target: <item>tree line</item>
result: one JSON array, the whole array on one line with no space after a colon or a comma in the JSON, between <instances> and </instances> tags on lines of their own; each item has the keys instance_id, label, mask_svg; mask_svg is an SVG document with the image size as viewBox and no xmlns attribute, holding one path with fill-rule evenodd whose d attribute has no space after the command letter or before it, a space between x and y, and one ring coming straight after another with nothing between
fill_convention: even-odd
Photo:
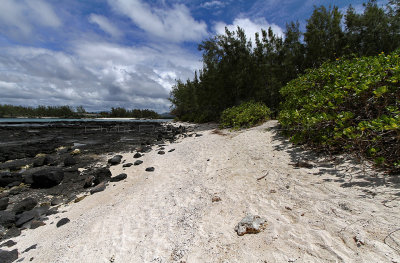
<instances>
[{"instance_id":1,"label":"tree line","mask_svg":"<svg viewBox=\"0 0 400 263\"><path fill-rule=\"evenodd\" d=\"M36 107L31 107L10 105L4 104L5 105L0 104L0 118L9 117L49 117L70 118L93 117L100 117L143 118L152 119L159 118L158 113L154 111L146 109L143 110L139 109L128 110L124 108L119 107L115 108L111 108L111 112L104 111L99 113L88 113L83 106L79 106L75 108L66 105L62 106L45 106L41 105Z\"/></svg>"},{"instance_id":2,"label":"tree line","mask_svg":"<svg viewBox=\"0 0 400 263\"><path fill-rule=\"evenodd\" d=\"M276 114L283 99L279 92L282 87L309 69L316 68L326 61L331 61L344 57L348 58L374 55L382 52L389 53L400 47L400 0L390 0L386 6L380 7L375 0L364 3L364 11L359 13L350 5L344 15L337 6L329 7L322 6L315 7L311 16L307 21L305 33L300 31L298 22L291 22L286 25L284 36L279 36L274 33L271 28L261 30L261 34L256 33L254 37L254 46L245 34L244 30L238 27L236 31L231 31L225 28L225 34L212 37L204 41L199 45L199 49L202 53L203 65L202 69L195 73L193 80L182 81L178 80L171 91L170 100L173 104L172 113L182 120L199 122L212 121L218 121L223 110L240 104L247 101L257 101L265 103Z\"/></svg>"}]
</instances>

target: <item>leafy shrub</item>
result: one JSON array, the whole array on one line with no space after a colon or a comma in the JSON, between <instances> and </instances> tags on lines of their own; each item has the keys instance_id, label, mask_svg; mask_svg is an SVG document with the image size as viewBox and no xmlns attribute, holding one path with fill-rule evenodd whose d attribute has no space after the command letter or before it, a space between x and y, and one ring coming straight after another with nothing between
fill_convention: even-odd
<instances>
[{"instance_id":1,"label":"leafy shrub","mask_svg":"<svg viewBox=\"0 0 400 263\"><path fill-rule=\"evenodd\" d=\"M246 102L239 105L240 106L235 106L227 109L222 112L220 120L220 127L230 127L236 129L254 126L270 118L271 111L266 105L260 102L256 102L250 101L251 102Z\"/></svg>"},{"instance_id":2,"label":"leafy shrub","mask_svg":"<svg viewBox=\"0 0 400 263\"><path fill-rule=\"evenodd\" d=\"M332 150L350 150L357 151L374 160L376 164L398 169L400 162L400 49L389 55L382 54L374 57L364 57L356 59L332 62L323 64L320 68L307 71L304 75L290 82L280 91L284 99L279 116L279 120L283 127L294 142L310 144Z\"/></svg>"}]
</instances>

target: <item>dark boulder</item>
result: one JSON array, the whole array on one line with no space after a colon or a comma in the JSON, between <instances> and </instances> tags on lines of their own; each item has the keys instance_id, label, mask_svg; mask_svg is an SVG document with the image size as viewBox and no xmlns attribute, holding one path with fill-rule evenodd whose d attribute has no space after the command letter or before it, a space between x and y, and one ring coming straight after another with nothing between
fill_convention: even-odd
<instances>
[{"instance_id":1,"label":"dark boulder","mask_svg":"<svg viewBox=\"0 0 400 263\"><path fill-rule=\"evenodd\" d=\"M109 162L107 163L110 163L112 165L116 165L121 163L122 157L121 155L117 155L115 156L107 161Z\"/></svg>"},{"instance_id":2,"label":"dark boulder","mask_svg":"<svg viewBox=\"0 0 400 263\"><path fill-rule=\"evenodd\" d=\"M56 225L57 227L57 228L62 226L70 222L70 219L66 218L63 218L59 220Z\"/></svg>"},{"instance_id":3,"label":"dark boulder","mask_svg":"<svg viewBox=\"0 0 400 263\"><path fill-rule=\"evenodd\" d=\"M37 205L37 201L33 198L29 197L25 199L24 199L14 206L13 211L17 214L22 213L22 212L31 210Z\"/></svg>"},{"instance_id":4,"label":"dark boulder","mask_svg":"<svg viewBox=\"0 0 400 263\"><path fill-rule=\"evenodd\" d=\"M143 154L137 153L132 157L137 158L139 158L143 156L141 155Z\"/></svg>"},{"instance_id":5,"label":"dark boulder","mask_svg":"<svg viewBox=\"0 0 400 263\"><path fill-rule=\"evenodd\" d=\"M159 151L158 154L163 155L165 154L165 151Z\"/></svg>"},{"instance_id":6,"label":"dark boulder","mask_svg":"<svg viewBox=\"0 0 400 263\"><path fill-rule=\"evenodd\" d=\"M127 163L122 166L124 167L130 167L134 164L132 163Z\"/></svg>"},{"instance_id":7,"label":"dark boulder","mask_svg":"<svg viewBox=\"0 0 400 263\"><path fill-rule=\"evenodd\" d=\"M75 158L72 156L71 155L67 156L64 160L64 165L67 166L72 166L76 164L77 162Z\"/></svg>"},{"instance_id":8,"label":"dark boulder","mask_svg":"<svg viewBox=\"0 0 400 263\"><path fill-rule=\"evenodd\" d=\"M7 207L9 202L9 198L7 197L0 199L0 210L5 210Z\"/></svg>"},{"instance_id":9,"label":"dark boulder","mask_svg":"<svg viewBox=\"0 0 400 263\"><path fill-rule=\"evenodd\" d=\"M3 237L3 239L7 239L19 236L20 234L21 236L21 230L18 228L14 226L13 226L9 229L8 229L6 233Z\"/></svg>"},{"instance_id":10,"label":"dark boulder","mask_svg":"<svg viewBox=\"0 0 400 263\"><path fill-rule=\"evenodd\" d=\"M127 174L123 173L120 174L116 176L111 178L110 181L113 182L117 182L123 180L127 178Z\"/></svg>"},{"instance_id":11,"label":"dark boulder","mask_svg":"<svg viewBox=\"0 0 400 263\"><path fill-rule=\"evenodd\" d=\"M9 211L0 211L0 225L5 226L3 227L8 227L14 224L16 219L15 216L15 212Z\"/></svg>"},{"instance_id":12,"label":"dark boulder","mask_svg":"<svg viewBox=\"0 0 400 263\"><path fill-rule=\"evenodd\" d=\"M93 180L94 185L98 185L100 183L104 181L108 181L111 177L112 175L109 169L104 167L100 168L98 168L92 171L93 172L89 174L92 175L95 177L94 182Z\"/></svg>"},{"instance_id":13,"label":"dark boulder","mask_svg":"<svg viewBox=\"0 0 400 263\"><path fill-rule=\"evenodd\" d=\"M42 226L46 225L45 223L39 220L33 220L30 225L30 229L35 229Z\"/></svg>"},{"instance_id":14,"label":"dark boulder","mask_svg":"<svg viewBox=\"0 0 400 263\"><path fill-rule=\"evenodd\" d=\"M38 167L43 166L45 161L45 157L43 156L42 156L35 158L35 159L33 163L33 167Z\"/></svg>"},{"instance_id":15,"label":"dark boulder","mask_svg":"<svg viewBox=\"0 0 400 263\"><path fill-rule=\"evenodd\" d=\"M62 181L64 177L64 173L62 169L58 168L48 168L36 172L32 174L32 178L33 184L32 182L32 187L37 188L49 188L58 185Z\"/></svg>"},{"instance_id":16,"label":"dark boulder","mask_svg":"<svg viewBox=\"0 0 400 263\"><path fill-rule=\"evenodd\" d=\"M103 191L106 189L106 185L105 182L101 182L101 183L94 187L90 190L90 194L92 194Z\"/></svg>"},{"instance_id":17,"label":"dark boulder","mask_svg":"<svg viewBox=\"0 0 400 263\"><path fill-rule=\"evenodd\" d=\"M153 167L149 167L144 170L148 172L152 172L156 169Z\"/></svg>"},{"instance_id":18,"label":"dark boulder","mask_svg":"<svg viewBox=\"0 0 400 263\"><path fill-rule=\"evenodd\" d=\"M142 160L138 160L134 162L135 167L136 166L141 164L144 162Z\"/></svg>"},{"instance_id":19,"label":"dark boulder","mask_svg":"<svg viewBox=\"0 0 400 263\"><path fill-rule=\"evenodd\" d=\"M151 151L152 150L151 146L145 146L141 148L140 151L142 153L147 153Z\"/></svg>"},{"instance_id":20,"label":"dark boulder","mask_svg":"<svg viewBox=\"0 0 400 263\"><path fill-rule=\"evenodd\" d=\"M44 164L47 165L48 165L52 166L57 165L57 159L54 157L50 155L46 155L44 160Z\"/></svg>"},{"instance_id":21,"label":"dark boulder","mask_svg":"<svg viewBox=\"0 0 400 263\"><path fill-rule=\"evenodd\" d=\"M172 152L176 150L174 149L172 149L167 152Z\"/></svg>"},{"instance_id":22,"label":"dark boulder","mask_svg":"<svg viewBox=\"0 0 400 263\"><path fill-rule=\"evenodd\" d=\"M21 227L22 226L26 223L32 220L36 217L37 214L36 211L32 210L30 211L26 211L21 214L15 224L17 227Z\"/></svg>"},{"instance_id":23,"label":"dark boulder","mask_svg":"<svg viewBox=\"0 0 400 263\"><path fill-rule=\"evenodd\" d=\"M0 175L0 187L4 187L9 185L10 184L14 183L18 183L18 186L22 181L22 175L19 173L1 172Z\"/></svg>"},{"instance_id":24,"label":"dark boulder","mask_svg":"<svg viewBox=\"0 0 400 263\"><path fill-rule=\"evenodd\" d=\"M51 206L54 206L59 205L63 203L63 199L59 197L54 197L56 198L53 198L51 202Z\"/></svg>"},{"instance_id":25,"label":"dark boulder","mask_svg":"<svg viewBox=\"0 0 400 263\"><path fill-rule=\"evenodd\" d=\"M11 250L13 251L8 251L0 249L0 262L5 263L11 263L18 259L18 251L17 249Z\"/></svg>"},{"instance_id":26,"label":"dark boulder","mask_svg":"<svg viewBox=\"0 0 400 263\"><path fill-rule=\"evenodd\" d=\"M12 240L9 240L0 245L0 247L11 247L17 244L16 242Z\"/></svg>"}]
</instances>

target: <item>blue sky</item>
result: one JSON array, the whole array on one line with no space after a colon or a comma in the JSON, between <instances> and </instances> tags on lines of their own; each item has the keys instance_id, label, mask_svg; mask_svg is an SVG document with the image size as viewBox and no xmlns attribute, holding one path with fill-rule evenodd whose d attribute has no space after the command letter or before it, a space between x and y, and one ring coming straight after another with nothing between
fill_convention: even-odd
<instances>
[{"instance_id":1,"label":"blue sky","mask_svg":"<svg viewBox=\"0 0 400 263\"><path fill-rule=\"evenodd\" d=\"M313 6L335 5L344 10L351 4L360 12L364 1L296 0L228 0L224 1L212 0L84 0L1 0L0 13L0 104L7 104L31 106L44 105L60 105L83 106L89 111L107 110L113 107L146 108L162 112L169 111L170 104L167 99L170 91L176 79L192 78L194 70L201 68L201 55L196 46L203 40L223 31L225 26L233 29L238 25L245 29L247 35L254 39L254 33L271 26L276 34L283 35L286 22L297 21L304 27L313 10Z\"/></svg>"}]
</instances>

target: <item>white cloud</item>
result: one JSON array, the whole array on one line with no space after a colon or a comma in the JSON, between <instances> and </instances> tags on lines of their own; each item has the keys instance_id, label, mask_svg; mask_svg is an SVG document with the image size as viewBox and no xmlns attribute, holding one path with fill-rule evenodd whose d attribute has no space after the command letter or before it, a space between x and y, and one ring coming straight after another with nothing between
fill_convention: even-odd
<instances>
[{"instance_id":1,"label":"white cloud","mask_svg":"<svg viewBox=\"0 0 400 263\"><path fill-rule=\"evenodd\" d=\"M158 37L173 42L194 41L198 41L207 35L207 24L203 21L196 21L191 15L189 10L186 6L179 4L173 6L173 8L164 9L151 7L150 5L139 0L109 0L108 3L118 12L129 17L137 26L152 36Z\"/></svg>"},{"instance_id":2,"label":"white cloud","mask_svg":"<svg viewBox=\"0 0 400 263\"><path fill-rule=\"evenodd\" d=\"M103 31L116 38L118 38L122 36L123 35L121 31L116 27L112 24L110 22L106 17L99 15L95 14L91 14L89 17L89 22L95 24L97 24Z\"/></svg>"},{"instance_id":3,"label":"white cloud","mask_svg":"<svg viewBox=\"0 0 400 263\"><path fill-rule=\"evenodd\" d=\"M236 31L238 26L244 30L248 39L251 39L254 45L255 33L258 32L261 38L261 29L268 30L269 27L271 27L274 33L278 36L282 37L284 36L284 32L282 28L275 24L271 24L267 22L264 18L254 19L256 20L251 20L248 18L235 18L232 24L228 25L222 22L216 23L214 29L217 34L225 34L225 26L231 31Z\"/></svg>"},{"instance_id":4,"label":"white cloud","mask_svg":"<svg viewBox=\"0 0 400 263\"><path fill-rule=\"evenodd\" d=\"M69 53L52 51L44 48L10 47L0 50L0 104L8 103L34 106L39 104L54 105L63 105L68 104L73 106L84 105L90 110L102 110L118 106L129 108L148 108L163 112L168 111L170 103L167 99L172 86L178 78L185 79L193 77L194 70L202 65L198 57L175 45L171 46L160 45L136 47L125 46L103 42L93 42L75 41Z\"/></svg>"},{"instance_id":5,"label":"white cloud","mask_svg":"<svg viewBox=\"0 0 400 263\"><path fill-rule=\"evenodd\" d=\"M212 0L214 1L209 1L204 3L201 5L203 8L212 9L217 8L221 8L225 6L226 4L226 3L222 1Z\"/></svg>"},{"instance_id":6,"label":"white cloud","mask_svg":"<svg viewBox=\"0 0 400 263\"><path fill-rule=\"evenodd\" d=\"M33 33L35 26L42 26L55 28L60 26L61 22L51 6L43 0L30 1L28 0L17 1L11 0L1 0L0 17L0 31L15 38L24 37L29 37Z\"/></svg>"}]
</instances>

